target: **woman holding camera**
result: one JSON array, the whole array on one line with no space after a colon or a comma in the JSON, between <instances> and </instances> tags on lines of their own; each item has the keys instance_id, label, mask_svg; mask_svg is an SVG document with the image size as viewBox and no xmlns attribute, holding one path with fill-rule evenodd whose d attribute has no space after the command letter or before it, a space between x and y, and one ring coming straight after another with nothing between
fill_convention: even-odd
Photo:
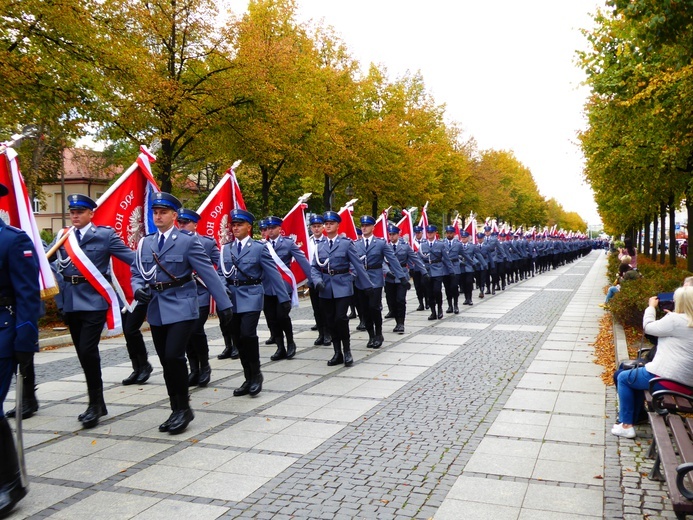
<instances>
[{"instance_id":1,"label":"woman holding camera","mask_svg":"<svg viewBox=\"0 0 693 520\"><path fill-rule=\"evenodd\" d=\"M643 315L643 331L659 338L657 349L654 359L643 367L622 371L617 377L617 389L619 397L619 423L612 428L612 434L622 437L634 438L636 434L633 425L638 416L644 400L643 391L649 388L649 381L655 377L664 377L693 387L693 287L681 287L674 292L674 311L666 314L662 319L656 321L656 310L660 300L656 296L649 299L649 305Z\"/></svg>"}]
</instances>

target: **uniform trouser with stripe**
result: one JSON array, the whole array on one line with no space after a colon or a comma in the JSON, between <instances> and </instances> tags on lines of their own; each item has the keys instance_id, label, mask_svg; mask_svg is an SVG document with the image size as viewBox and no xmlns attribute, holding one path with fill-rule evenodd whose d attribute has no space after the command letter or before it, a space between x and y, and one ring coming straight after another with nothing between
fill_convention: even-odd
<instances>
[{"instance_id":1,"label":"uniform trouser with stripe","mask_svg":"<svg viewBox=\"0 0 693 520\"><path fill-rule=\"evenodd\" d=\"M151 332L154 345L162 367L168 395L172 398L173 403L176 399L180 408L188 408L188 369L185 354L187 345L195 323L194 319L158 326L151 325Z\"/></svg>"},{"instance_id":2,"label":"uniform trouser with stripe","mask_svg":"<svg viewBox=\"0 0 693 520\"><path fill-rule=\"evenodd\" d=\"M106 320L107 310L100 311L78 311L66 313L68 320L70 332L80 364L84 372L90 397L96 393L102 392L103 385L100 361L99 344L101 335Z\"/></svg>"},{"instance_id":3,"label":"uniform trouser with stripe","mask_svg":"<svg viewBox=\"0 0 693 520\"><path fill-rule=\"evenodd\" d=\"M403 324L405 320L406 310L406 297L407 289L403 284L396 282L391 282L385 281L385 288L386 298L390 307L390 311L394 314L395 318L397 324Z\"/></svg>"}]
</instances>

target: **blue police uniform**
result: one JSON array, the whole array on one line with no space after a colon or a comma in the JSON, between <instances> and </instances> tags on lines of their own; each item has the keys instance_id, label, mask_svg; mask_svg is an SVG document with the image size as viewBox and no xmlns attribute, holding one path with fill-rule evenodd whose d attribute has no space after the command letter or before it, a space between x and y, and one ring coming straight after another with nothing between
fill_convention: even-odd
<instances>
[{"instance_id":1,"label":"blue police uniform","mask_svg":"<svg viewBox=\"0 0 693 520\"><path fill-rule=\"evenodd\" d=\"M265 286L271 289L276 296L279 304L290 307L290 298L283 280L269 251L267 244L253 239L249 234L242 240L238 238L222 247L221 259L218 271L231 295L231 299L234 306L234 313L231 329L233 340L239 351L241 363L243 367L245 379L242 385L233 391L235 396L250 395L255 397L262 389L263 378L260 368L259 340L257 334L257 326L264 304ZM249 212L235 208L231 213L231 222L254 224L254 216Z\"/></svg>"},{"instance_id":2,"label":"blue police uniform","mask_svg":"<svg viewBox=\"0 0 693 520\"><path fill-rule=\"evenodd\" d=\"M57 267L63 278L63 284L60 289L63 294L63 312L81 365L84 371L89 395L89 404L87 410L78 416L84 428L90 428L96 426L100 417L108 414L103 397L103 386L100 363L99 344L101 334L107 319L109 304L105 299L74 264L63 244L50 260L57 259ZM73 228L72 232L77 239L79 248L103 277L110 282L109 265L112 255L129 265L136 255L110 227L92 225L89 218L89 223L81 228ZM68 197L68 204L71 212L93 211L96 207L95 201L85 195L75 194Z\"/></svg>"},{"instance_id":3,"label":"blue police uniform","mask_svg":"<svg viewBox=\"0 0 693 520\"><path fill-rule=\"evenodd\" d=\"M266 280L264 284L265 294L265 302L264 311L272 335L277 345L277 351L270 357L273 361L293 358L296 352L296 346L293 336L293 328L289 312L287 312L287 306L280 306L272 286ZM270 235L267 240L268 247L272 248L278 257L289 269L293 258L303 271L308 280L310 280L310 265L304 253L291 237L280 235L273 240ZM276 227L281 227L283 220L275 215L266 218L270 232ZM287 293L292 295L293 289L292 284L284 280ZM286 335L286 347L283 341Z\"/></svg>"},{"instance_id":4,"label":"blue police uniform","mask_svg":"<svg viewBox=\"0 0 693 520\"><path fill-rule=\"evenodd\" d=\"M328 237L319 243L311 264L311 279L320 296L326 322L332 326L332 340L334 355L328 362L328 367L343 363L347 366L353 365L353 358L350 348L350 339L347 312L355 287L361 290L373 290L373 285L352 241L339 235ZM325 222L339 223L341 219L335 211L328 211L322 216ZM354 269L355 281L350 273L350 269Z\"/></svg>"},{"instance_id":5,"label":"blue police uniform","mask_svg":"<svg viewBox=\"0 0 693 520\"><path fill-rule=\"evenodd\" d=\"M477 283L480 290L479 298L483 298L485 294L491 294L491 275L495 270L495 261L492 254L492 249L486 240L486 235L482 232L477 235L479 242L477 246L486 266L485 269L478 271L478 278Z\"/></svg>"},{"instance_id":6,"label":"blue police uniform","mask_svg":"<svg viewBox=\"0 0 693 520\"><path fill-rule=\"evenodd\" d=\"M416 294L419 304L416 310L421 311L429 308L429 306L426 287L422 280L423 276L421 272L414 270L412 274ZM417 252L420 249L423 238L422 234L423 232L423 227L419 226L414 226L413 230L414 234L413 241Z\"/></svg>"},{"instance_id":7,"label":"blue police uniform","mask_svg":"<svg viewBox=\"0 0 693 520\"><path fill-rule=\"evenodd\" d=\"M395 319L396 323L393 332L402 334L405 332L404 325L406 314L406 294L411 285L407 283L405 285L395 278L390 269L388 268L385 279L385 287L386 299L390 312ZM428 276L424 265L420 257L416 254L407 241L398 238L400 230L395 226L390 226L388 231L391 235L391 239L398 237L390 243L394 255L408 280L410 266L415 272L419 272L421 276Z\"/></svg>"},{"instance_id":8,"label":"blue police uniform","mask_svg":"<svg viewBox=\"0 0 693 520\"><path fill-rule=\"evenodd\" d=\"M409 279L398 262L392 250L385 240L371 235L367 238L364 234L361 239L355 242L356 251L363 263L374 289L366 292L358 291L359 305L364 321L365 328L369 335L368 348L379 348L383 343L384 339L382 333L382 315L381 308L384 283L384 274L383 267L386 262L392 275L403 285L409 284ZM375 225L375 219L371 216L363 216L360 220L362 226Z\"/></svg>"},{"instance_id":9,"label":"blue police uniform","mask_svg":"<svg viewBox=\"0 0 693 520\"><path fill-rule=\"evenodd\" d=\"M461 246L459 251L459 255L461 262L461 272L459 282L460 288L464 294L465 298L462 305L472 305L475 266L478 261L475 254L474 245L468 242L461 242ZM470 234L466 231L461 231L461 237L468 238Z\"/></svg>"},{"instance_id":10,"label":"blue police uniform","mask_svg":"<svg viewBox=\"0 0 693 520\"><path fill-rule=\"evenodd\" d=\"M188 399L188 373L185 351L196 320L200 317L197 285L193 273L200 277L216 301L221 323L229 321L232 305L198 237L182 232L172 225L168 229L155 232L141 239L138 245L136 257L131 266L133 292L138 302L149 302L148 315L154 345L164 371L164 376L172 412L169 418L159 426L159 431L174 434L181 433L194 418ZM155 213L155 224L157 210L166 210L177 213L181 206L180 201L168 193L161 192L154 195L151 205Z\"/></svg>"},{"instance_id":11,"label":"blue police uniform","mask_svg":"<svg viewBox=\"0 0 693 520\"><path fill-rule=\"evenodd\" d=\"M445 289L448 306L446 313L459 313L458 301L459 297L459 288L462 265L461 264L460 253L461 243L454 235L450 239L451 234L455 232L454 226L446 226L446 238L442 240L444 244L453 267L453 272L449 273L443 278L443 282Z\"/></svg>"},{"instance_id":12,"label":"blue police uniform","mask_svg":"<svg viewBox=\"0 0 693 520\"><path fill-rule=\"evenodd\" d=\"M318 330L318 337L314 342L314 346L324 345L328 346L331 345L332 339L330 325L326 322L321 306L319 294L312 281L311 275L309 278L309 285L310 289L309 293L316 326L310 330ZM310 238L312 251L317 251L321 242L327 239L322 232L318 235L313 234ZM311 227L316 224L325 224L321 215L312 215L309 221Z\"/></svg>"},{"instance_id":13,"label":"blue police uniform","mask_svg":"<svg viewBox=\"0 0 693 520\"><path fill-rule=\"evenodd\" d=\"M442 288L444 276L455 271L448 255L447 250L441 241L434 238L431 240L427 239L422 241L419 253L430 277L428 284L427 283L429 305L432 312L428 320L443 319L442 302ZM437 232L437 226L430 225L425 229L428 234ZM436 313L436 305L438 309Z\"/></svg>"},{"instance_id":14,"label":"blue police uniform","mask_svg":"<svg viewBox=\"0 0 693 520\"><path fill-rule=\"evenodd\" d=\"M18 459L10 426L3 412L3 407L17 363L25 367L31 363L34 353L38 351L38 328L37 323L40 311L40 294L38 264L33 244L27 234L21 230L7 225L0 218L0 516L4 517L27 492L26 488L22 486ZM8 192L6 187L0 183L0 196L5 196Z\"/></svg>"}]
</instances>

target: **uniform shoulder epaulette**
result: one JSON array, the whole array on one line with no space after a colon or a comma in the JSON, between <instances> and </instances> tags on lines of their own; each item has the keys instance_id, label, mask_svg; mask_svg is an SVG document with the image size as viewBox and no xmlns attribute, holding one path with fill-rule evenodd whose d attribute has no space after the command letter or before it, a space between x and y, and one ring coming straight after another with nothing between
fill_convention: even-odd
<instances>
[{"instance_id":1,"label":"uniform shoulder epaulette","mask_svg":"<svg viewBox=\"0 0 693 520\"><path fill-rule=\"evenodd\" d=\"M194 233L192 232L187 230L179 229L179 232L189 236L193 236Z\"/></svg>"},{"instance_id":2,"label":"uniform shoulder epaulette","mask_svg":"<svg viewBox=\"0 0 693 520\"><path fill-rule=\"evenodd\" d=\"M5 228L16 233L20 233L24 231L23 230L19 228L10 225L6 225Z\"/></svg>"}]
</instances>

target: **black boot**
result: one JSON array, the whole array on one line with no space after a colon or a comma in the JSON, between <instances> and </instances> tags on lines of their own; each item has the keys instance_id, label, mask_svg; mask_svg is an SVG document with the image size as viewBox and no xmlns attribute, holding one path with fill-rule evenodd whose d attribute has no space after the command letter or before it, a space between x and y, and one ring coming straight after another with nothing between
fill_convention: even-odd
<instances>
[{"instance_id":1,"label":"black boot","mask_svg":"<svg viewBox=\"0 0 693 520\"><path fill-rule=\"evenodd\" d=\"M130 385L137 384L137 379L139 375L141 367L140 368L140 363L138 358L132 358L131 360L133 371L128 377L122 380L122 385L126 386Z\"/></svg>"},{"instance_id":2,"label":"black boot","mask_svg":"<svg viewBox=\"0 0 693 520\"><path fill-rule=\"evenodd\" d=\"M437 314L435 308L435 306L434 305L431 309L431 314L428 318L429 321L432 321L437 319Z\"/></svg>"},{"instance_id":3,"label":"black boot","mask_svg":"<svg viewBox=\"0 0 693 520\"><path fill-rule=\"evenodd\" d=\"M357 314L354 307L352 305L350 308L350 312L347 317L348 317L349 320L354 319L357 317Z\"/></svg>"},{"instance_id":4,"label":"black boot","mask_svg":"<svg viewBox=\"0 0 693 520\"><path fill-rule=\"evenodd\" d=\"M251 347L251 350L249 354L251 377L248 389L248 393L253 397L259 394L262 389L262 384L264 379L260 369L259 346L257 338L255 338L254 343Z\"/></svg>"},{"instance_id":5,"label":"black boot","mask_svg":"<svg viewBox=\"0 0 693 520\"><path fill-rule=\"evenodd\" d=\"M27 419L33 416L38 411L39 405L38 401L36 397L35 376L33 362L26 370L24 377L24 383L21 407L23 419ZM16 416L16 407L6 412L6 417L13 418Z\"/></svg>"},{"instance_id":6,"label":"black boot","mask_svg":"<svg viewBox=\"0 0 693 520\"><path fill-rule=\"evenodd\" d=\"M366 330L366 326L364 321L361 319L359 324L356 328L356 330L360 331L364 331Z\"/></svg>"},{"instance_id":7,"label":"black boot","mask_svg":"<svg viewBox=\"0 0 693 520\"><path fill-rule=\"evenodd\" d=\"M344 363L346 367L350 367L352 366L354 362L353 357L350 350L350 345L345 344L344 347L344 356L343 354Z\"/></svg>"},{"instance_id":8,"label":"black boot","mask_svg":"<svg viewBox=\"0 0 693 520\"><path fill-rule=\"evenodd\" d=\"M189 342L186 349L186 353L190 368L188 378L188 387L197 386L199 382L200 370L200 360L198 356L197 349L195 343Z\"/></svg>"},{"instance_id":9,"label":"black boot","mask_svg":"<svg viewBox=\"0 0 693 520\"><path fill-rule=\"evenodd\" d=\"M328 346L332 344L332 340L331 333L327 330L325 330L324 336L324 340L323 345Z\"/></svg>"},{"instance_id":10,"label":"black boot","mask_svg":"<svg viewBox=\"0 0 693 520\"><path fill-rule=\"evenodd\" d=\"M270 359L274 361L282 360L287 358L287 352L285 348L283 342L283 338L280 344L278 344L277 349Z\"/></svg>"},{"instance_id":11,"label":"black boot","mask_svg":"<svg viewBox=\"0 0 693 520\"><path fill-rule=\"evenodd\" d=\"M265 345L269 345L276 344L276 340L274 336L270 336L270 338L269 338L265 341Z\"/></svg>"},{"instance_id":12,"label":"black boot","mask_svg":"<svg viewBox=\"0 0 693 520\"><path fill-rule=\"evenodd\" d=\"M324 341L324 333L322 328L321 328L319 329L318 330L319 334L317 339L314 341L314 345L316 346L323 345Z\"/></svg>"},{"instance_id":13,"label":"black boot","mask_svg":"<svg viewBox=\"0 0 693 520\"><path fill-rule=\"evenodd\" d=\"M341 346L336 344L336 341L333 345L334 352L334 356L327 362L327 366L333 366L341 364L345 361L341 351Z\"/></svg>"},{"instance_id":14,"label":"black boot","mask_svg":"<svg viewBox=\"0 0 693 520\"><path fill-rule=\"evenodd\" d=\"M208 360L206 362L202 360L201 365L198 385L200 387L206 387L210 383L211 379L211 367Z\"/></svg>"},{"instance_id":15,"label":"black boot","mask_svg":"<svg viewBox=\"0 0 693 520\"><path fill-rule=\"evenodd\" d=\"M177 409L177 400L175 396L169 396L170 404L172 410L170 415L167 420L160 424L158 428L160 432L165 433L163 432L168 432L172 420Z\"/></svg>"},{"instance_id":16,"label":"black boot","mask_svg":"<svg viewBox=\"0 0 693 520\"><path fill-rule=\"evenodd\" d=\"M103 416L108 415L103 396L103 388L101 387L89 391L89 404L86 411L80 415L83 428L86 429L91 429L98 425L99 419Z\"/></svg>"},{"instance_id":17,"label":"black boot","mask_svg":"<svg viewBox=\"0 0 693 520\"><path fill-rule=\"evenodd\" d=\"M318 324L314 325L309 329L312 331L318 331L319 329L318 325L316 325Z\"/></svg>"},{"instance_id":18,"label":"black boot","mask_svg":"<svg viewBox=\"0 0 693 520\"><path fill-rule=\"evenodd\" d=\"M295 356L297 347L294 341L293 340L287 344L287 352L286 357L287 359L291 359Z\"/></svg>"},{"instance_id":19,"label":"black boot","mask_svg":"<svg viewBox=\"0 0 693 520\"><path fill-rule=\"evenodd\" d=\"M22 486L18 458L16 451L11 429L6 418L0 416L0 517L4 518L27 493L27 489Z\"/></svg>"},{"instance_id":20,"label":"black boot","mask_svg":"<svg viewBox=\"0 0 693 520\"><path fill-rule=\"evenodd\" d=\"M394 317L394 313L392 311L388 311L388 313L382 318L385 319L389 319Z\"/></svg>"},{"instance_id":21,"label":"black boot","mask_svg":"<svg viewBox=\"0 0 693 520\"><path fill-rule=\"evenodd\" d=\"M424 304L421 302L420 302L418 307L417 307L416 311L423 311L424 309Z\"/></svg>"},{"instance_id":22,"label":"black boot","mask_svg":"<svg viewBox=\"0 0 693 520\"><path fill-rule=\"evenodd\" d=\"M177 409L170 418L168 433L172 435L175 435L183 432L194 418L194 414L189 405L188 396L179 395L177 398Z\"/></svg>"},{"instance_id":23,"label":"black boot","mask_svg":"<svg viewBox=\"0 0 693 520\"><path fill-rule=\"evenodd\" d=\"M393 332L401 334L404 334L405 332L404 323L402 322L398 322L393 330Z\"/></svg>"},{"instance_id":24,"label":"black boot","mask_svg":"<svg viewBox=\"0 0 693 520\"><path fill-rule=\"evenodd\" d=\"M193 366L191 363L190 372L188 378L188 385L189 387L193 386L197 386L199 384L200 374L199 367L197 366Z\"/></svg>"},{"instance_id":25,"label":"black boot","mask_svg":"<svg viewBox=\"0 0 693 520\"><path fill-rule=\"evenodd\" d=\"M219 359L238 359L238 352L236 347L233 342L231 335L223 332L224 344L225 342L225 347L221 354L216 357ZM236 357L234 357L234 352L235 354Z\"/></svg>"},{"instance_id":26,"label":"black boot","mask_svg":"<svg viewBox=\"0 0 693 520\"><path fill-rule=\"evenodd\" d=\"M148 361L146 353L139 359L140 367L139 373L136 381L139 386L147 382L151 375L153 371L152 365Z\"/></svg>"}]
</instances>

